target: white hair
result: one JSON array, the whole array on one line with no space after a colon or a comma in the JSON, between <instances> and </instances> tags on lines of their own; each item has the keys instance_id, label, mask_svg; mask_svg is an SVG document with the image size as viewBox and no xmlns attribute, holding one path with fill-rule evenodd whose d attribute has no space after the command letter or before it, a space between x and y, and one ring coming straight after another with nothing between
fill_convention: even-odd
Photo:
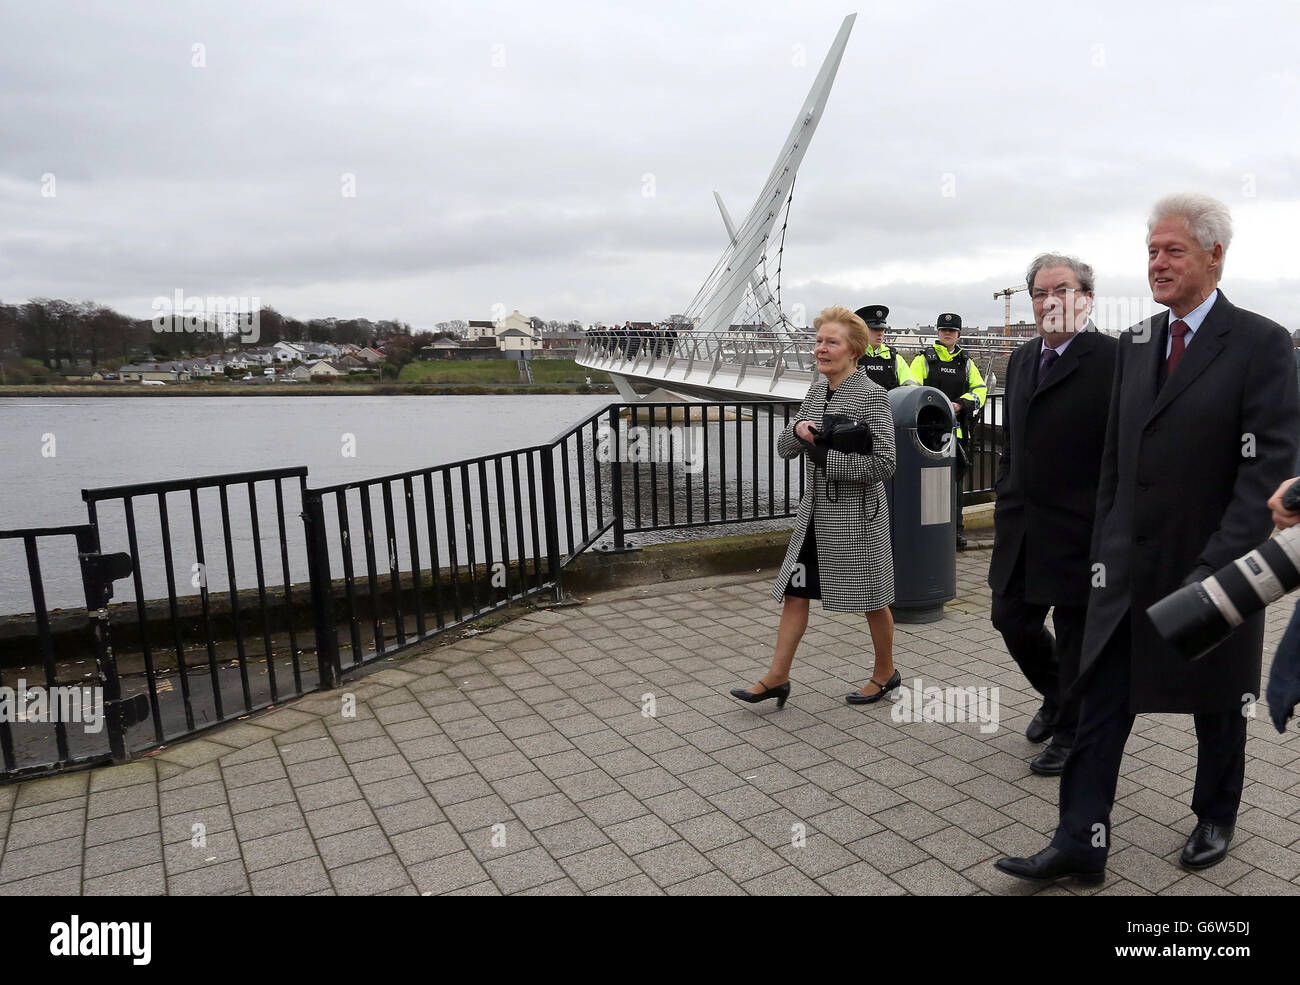
<instances>
[{"instance_id":1,"label":"white hair","mask_svg":"<svg viewBox=\"0 0 1300 985\"><path fill-rule=\"evenodd\" d=\"M1221 244L1225 260L1232 237L1232 222L1229 208L1219 200L1204 194L1188 192L1169 195L1157 202L1153 208L1148 223L1148 244L1154 227L1162 220L1168 218L1181 218L1188 232L1205 251L1211 251L1216 243ZM1222 260L1216 272L1216 281L1222 278L1224 263Z\"/></svg>"},{"instance_id":2,"label":"white hair","mask_svg":"<svg viewBox=\"0 0 1300 985\"><path fill-rule=\"evenodd\" d=\"M1036 277L1043 269L1051 267L1066 267L1075 275L1080 284L1080 290L1089 293L1094 292L1095 282L1094 270L1090 265L1075 257L1050 252L1040 254L1033 260L1027 270L1026 281L1028 289L1032 292Z\"/></svg>"}]
</instances>

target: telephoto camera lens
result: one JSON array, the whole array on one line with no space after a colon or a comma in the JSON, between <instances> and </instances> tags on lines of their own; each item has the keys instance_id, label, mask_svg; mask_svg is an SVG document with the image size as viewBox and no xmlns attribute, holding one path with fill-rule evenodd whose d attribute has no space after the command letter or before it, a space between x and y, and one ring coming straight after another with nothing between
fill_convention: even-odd
<instances>
[{"instance_id":1,"label":"telephoto camera lens","mask_svg":"<svg viewBox=\"0 0 1300 985\"><path fill-rule=\"evenodd\" d=\"M1203 581L1184 586L1148 608L1147 614L1160 635L1190 661L1202 657L1225 639L1233 630L1267 605L1300 586L1300 525L1285 530L1244 556L1225 566ZM1291 512L1300 512L1300 480L1288 489L1283 499L1283 507Z\"/></svg>"}]
</instances>

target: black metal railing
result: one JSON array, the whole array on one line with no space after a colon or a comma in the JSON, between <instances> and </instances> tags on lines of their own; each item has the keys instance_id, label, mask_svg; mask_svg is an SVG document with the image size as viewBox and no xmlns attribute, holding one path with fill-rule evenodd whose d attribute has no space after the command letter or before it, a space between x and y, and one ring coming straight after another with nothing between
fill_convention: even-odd
<instances>
[{"instance_id":1,"label":"black metal railing","mask_svg":"<svg viewBox=\"0 0 1300 985\"><path fill-rule=\"evenodd\" d=\"M123 550L131 560L131 583L123 589L132 604L115 607L113 614L120 680L128 696L145 695L149 714L131 726L126 740L131 748L147 748L259 710L315 688L316 667L300 659L300 624L295 613L295 585L306 581L300 523L294 521L308 470L298 467L83 490L90 521L103 544Z\"/></svg>"},{"instance_id":2,"label":"black metal railing","mask_svg":"<svg viewBox=\"0 0 1300 985\"><path fill-rule=\"evenodd\" d=\"M36 651L30 658L44 682L30 682L28 663L0 665L0 699L7 706L0 716L0 776L6 779L47 772L80 763L127 760L123 737L121 697L104 605L111 593L112 571L100 551L95 527L88 524L0 531L0 541L21 545L31 591ZM56 636L46 596L40 545L64 554L75 549L75 569L80 577L85 607L73 631ZM83 672L87 653L93 654L96 672ZM22 730L14 730L15 722L22 722Z\"/></svg>"},{"instance_id":3,"label":"black metal railing","mask_svg":"<svg viewBox=\"0 0 1300 985\"><path fill-rule=\"evenodd\" d=\"M1003 393L989 393L980 417L971 424L970 447L970 462L964 477L961 501L965 506L993 493L997 475L998 459L1001 449L1002 419L1005 403Z\"/></svg>"},{"instance_id":4,"label":"black metal railing","mask_svg":"<svg viewBox=\"0 0 1300 985\"><path fill-rule=\"evenodd\" d=\"M605 425L606 441L618 440L619 458L612 465L623 508L616 512L616 547L622 548L621 535L627 531L647 532L718 526L789 518L796 514L804 483L802 458L782 460L775 450L778 436L790 423L798 403L753 402L692 404L672 403L644 403L627 406L621 429L612 409Z\"/></svg>"},{"instance_id":5,"label":"black metal railing","mask_svg":"<svg viewBox=\"0 0 1300 985\"><path fill-rule=\"evenodd\" d=\"M540 446L372 479L304 490L304 507L319 656L327 687L343 672L405 648L511 604L556 589L558 565L553 449Z\"/></svg>"},{"instance_id":6,"label":"black metal railing","mask_svg":"<svg viewBox=\"0 0 1300 985\"><path fill-rule=\"evenodd\" d=\"M41 668L46 688L92 681L104 692L103 732L83 734L63 721L17 729L0 717L1 779L130 756L338 682L351 672L517 603L539 598L562 601L564 568L591 548L624 551L628 535L784 522L796 514L806 479L802 459L780 459L775 446L798 406L793 402L612 403L543 444L359 481L310 488L307 468L287 468L85 490L86 525L0 532L0 545L21 544L32 599L34 631L16 634L10 618L0 657L0 676L32 664ZM971 431L978 451L967 482L968 496L991 488L998 431L995 399ZM80 580L79 592L61 587L72 608L50 610L45 593L54 567ZM58 565L43 566L38 547L49 541L66 551Z\"/></svg>"}]
</instances>

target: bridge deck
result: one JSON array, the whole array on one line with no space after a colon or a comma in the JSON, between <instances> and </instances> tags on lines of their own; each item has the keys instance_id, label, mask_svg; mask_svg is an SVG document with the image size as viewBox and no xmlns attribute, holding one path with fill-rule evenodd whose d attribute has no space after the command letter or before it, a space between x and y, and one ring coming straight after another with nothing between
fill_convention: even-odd
<instances>
[{"instance_id":1,"label":"bridge deck","mask_svg":"<svg viewBox=\"0 0 1300 985\"><path fill-rule=\"evenodd\" d=\"M815 612L795 666L795 690L786 709L742 706L724 692L765 669L778 616L763 574L675 583L599 595L580 608L540 612L449 646L432 648L369 677L170 748L145 761L0 788L0 894L109 893L656 893L1017 894L1033 891L992 868L997 855L1037 851L1055 824L1057 781L1029 774L1023 729L1038 704L988 622L987 551L970 551L959 560L959 597L939 624L898 627L897 662L907 682L1000 687L1001 728L985 735L975 723L895 723L888 704L848 708L839 696L866 679L871 665L864 619ZM1186 874L1174 861L1189 830L1195 743L1190 716L1143 716L1128 746L1114 819L1116 844L1103 894L1300 894L1300 743L1252 720L1243 810L1229 860L1202 874ZM1279 639L1290 607L1280 602L1269 613L1266 659ZM356 695L356 718L339 714L343 694ZM1071 884L1041 891L1054 894L1099 891ZM655 695L657 717L640 713L646 694ZM806 845L791 845L797 824L806 827Z\"/></svg>"}]
</instances>

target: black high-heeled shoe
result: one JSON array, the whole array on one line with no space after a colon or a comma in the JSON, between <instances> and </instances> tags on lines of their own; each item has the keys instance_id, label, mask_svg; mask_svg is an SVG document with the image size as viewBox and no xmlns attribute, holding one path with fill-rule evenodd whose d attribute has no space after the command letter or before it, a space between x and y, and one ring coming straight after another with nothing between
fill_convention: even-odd
<instances>
[{"instance_id":1,"label":"black high-heeled shoe","mask_svg":"<svg viewBox=\"0 0 1300 985\"><path fill-rule=\"evenodd\" d=\"M870 681L882 689L874 694L865 694L860 691L847 694L845 699L848 704L854 705L875 703L885 696L888 692L898 688L901 683L901 673L897 669L884 685L872 678Z\"/></svg>"},{"instance_id":2,"label":"black high-heeled shoe","mask_svg":"<svg viewBox=\"0 0 1300 985\"><path fill-rule=\"evenodd\" d=\"M774 688L766 688L763 692L754 693L742 688L735 688L730 691L731 695L748 703L756 703L772 698L777 698L777 709L782 708L788 699L790 692L790 682L788 681Z\"/></svg>"}]
</instances>

